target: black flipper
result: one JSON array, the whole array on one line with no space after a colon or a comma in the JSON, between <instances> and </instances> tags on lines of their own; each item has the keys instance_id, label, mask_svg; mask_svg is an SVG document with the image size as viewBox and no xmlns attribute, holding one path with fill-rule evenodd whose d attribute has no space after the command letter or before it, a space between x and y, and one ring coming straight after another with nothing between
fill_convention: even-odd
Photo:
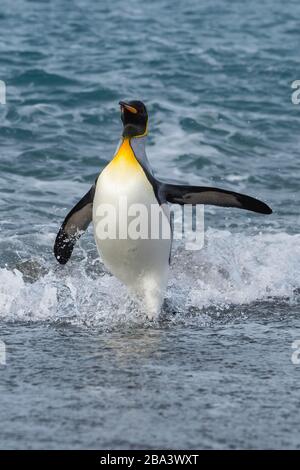
<instances>
[{"instance_id":1,"label":"black flipper","mask_svg":"<svg viewBox=\"0 0 300 470\"><path fill-rule=\"evenodd\" d=\"M66 264L70 258L76 242L87 228L92 219L92 210L95 191L95 185L93 185L89 191L85 195L74 207L68 214L65 219L57 235L54 246L54 253L57 260L60 264Z\"/></svg>"},{"instance_id":2,"label":"black flipper","mask_svg":"<svg viewBox=\"0 0 300 470\"><path fill-rule=\"evenodd\" d=\"M163 183L161 190L166 200L171 203L183 205L184 204L190 204L194 205L199 204L205 204L226 207L234 207L251 211L264 214L271 214L272 210L268 205L261 201L252 197L234 192L226 190L210 187L190 186L170 184Z\"/></svg>"}]
</instances>

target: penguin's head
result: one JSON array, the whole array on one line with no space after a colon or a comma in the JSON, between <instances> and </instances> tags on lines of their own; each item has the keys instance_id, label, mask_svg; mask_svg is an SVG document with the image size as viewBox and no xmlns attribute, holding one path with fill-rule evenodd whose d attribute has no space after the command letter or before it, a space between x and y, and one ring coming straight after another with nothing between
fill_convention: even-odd
<instances>
[{"instance_id":1,"label":"penguin's head","mask_svg":"<svg viewBox=\"0 0 300 470\"><path fill-rule=\"evenodd\" d=\"M146 135L147 131L148 115L146 107L141 101L129 101L127 102L123 101L119 102L121 109L121 119L123 123L123 137L134 137Z\"/></svg>"}]
</instances>

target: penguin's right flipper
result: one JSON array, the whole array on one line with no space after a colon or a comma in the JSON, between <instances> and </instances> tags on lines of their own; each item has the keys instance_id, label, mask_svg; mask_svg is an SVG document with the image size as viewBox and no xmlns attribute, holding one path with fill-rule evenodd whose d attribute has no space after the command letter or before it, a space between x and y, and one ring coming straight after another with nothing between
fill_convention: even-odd
<instances>
[{"instance_id":1,"label":"penguin's right flipper","mask_svg":"<svg viewBox=\"0 0 300 470\"><path fill-rule=\"evenodd\" d=\"M87 228L92 220L92 214L93 202L95 191L95 185L93 185L89 191L85 195L73 208L66 217L57 235L54 246L54 254L57 260L61 264L66 264L70 258L76 242Z\"/></svg>"}]
</instances>

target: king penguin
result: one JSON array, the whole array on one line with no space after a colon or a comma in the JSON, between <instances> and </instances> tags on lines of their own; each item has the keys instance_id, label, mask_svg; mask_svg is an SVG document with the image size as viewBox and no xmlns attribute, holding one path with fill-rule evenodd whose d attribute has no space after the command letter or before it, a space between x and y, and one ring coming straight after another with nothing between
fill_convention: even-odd
<instances>
[{"instance_id":1,"label":"king penguin","mask_svg":"<svg viewBox=\"0 0 300 470\"><path fill-rule=\"evenodd\" d=\"M172 231L168 203L183 205L188 204L206 204L225 207L233 207L270 215L272 211L269 206L255 198L219 188L173 184L160 181L153 173L146 155L145 147L148 130L148 114L145 105L140 101L120 101L121 117L123 124L123 131L121 139L113 158L99 175L91 188L66 216L56 237L54 248L55 257L59 263L64 264L70 259L75 243L93 220L95 238L99 254L107 268L128 287L132 294L142 302L145 312L150 319L157 317L160 311L167 283L172 241ZM125 220L127 224L131 217L124 217L124 212L128 211L133 217L136 206L145 208L148 215L147 223L148 237L129 237L127 232L121 234L120 220ZM104 236L99 227L103 225L104 214L108 217L115 216L107 221L112 227L113 236ZM156 215L155 222L160 221L158 236L151 237L154 222L151 216L153 208ZM127 204L125 210L121 202ZM170 228L162 231L162 226Z\"/></svg>"}]
</instances>

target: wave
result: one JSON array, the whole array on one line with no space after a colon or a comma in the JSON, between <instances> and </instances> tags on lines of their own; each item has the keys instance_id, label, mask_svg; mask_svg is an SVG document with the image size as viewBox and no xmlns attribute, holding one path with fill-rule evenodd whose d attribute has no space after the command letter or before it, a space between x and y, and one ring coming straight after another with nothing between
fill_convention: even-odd
<instances>
[{"instance_id":1,"label":"wave","mask_svg":"<svg viewBox=\"0 0 300 470\"><path fill-rule=\"evenodd\" d=\"M16 77L11 81L12 84L17 86L34 84L36 86L66 86L77 85L78 81L74 78L70 78L60 74L48 72L43 69L30 69L23 72Z\"/></svg>"},{"instance_id":2,"label":"wave","mask_svg":"<svg viewBox=\"0 0 300 470\"><path fill-rule=\"evenodd\" d=\"M271 306L278 300L290 303L297 302L300 284L300 235L290 235L286 233L259 234L254 236L241 233L233 234L227 231L208 229L204 248L198 252L186 251L181 245L174 248L168 289L160 321L176 323L191 322L205 324L214 318L216 310L223 319L238 308L239 313L246 305L249 313L254 304L266 302ZM109 274L98 260L89 261L88 257L81 262L71 261L66 267L56 266L53 261L28 261L10 269L0 268L0 319L5 322L50 322L68 324L91 328L111 328L136 324L146 326L150 325L138 305L129 295L125 287L115 278Z\"/></svg>"}]
</instances>

